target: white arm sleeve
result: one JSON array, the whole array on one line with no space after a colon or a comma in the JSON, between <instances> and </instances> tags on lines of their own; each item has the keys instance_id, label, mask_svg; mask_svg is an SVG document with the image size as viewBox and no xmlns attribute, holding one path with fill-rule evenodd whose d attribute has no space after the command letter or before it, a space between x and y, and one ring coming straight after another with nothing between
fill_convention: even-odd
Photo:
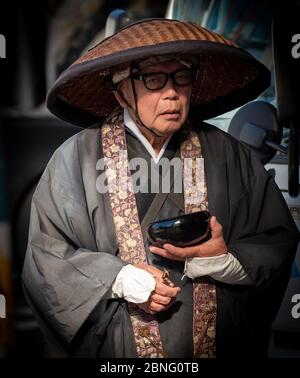
<instances>
[{"instance_id":1,"label":"white arm sleeve","mask_svg":"<svg viewBox=\"0 0 300 378\"><path fill-rule=\"evenodd\" d=\"M197 277L207 275L216 280L222 282L230 284L249 285L253 283L252 281L239 262L231 253L227 253L219 256L187 258L186 260L184 274L189 277L193 279Z\"/></svg>"},{"instance_id":2,"label":"white arm sleeve","mask_svg":"<svg viewBox=\"0 0 300 378\"><path fill-rule=\"evenodd\" d=\"M116 278L112 287L112 298L123 298L129 302L134 303L145 303L148 299L151 293L155 288L155 280L151 274L143 269L137 268L132 265L128 264L121 269Z\"/></svg>"}]
</instances>

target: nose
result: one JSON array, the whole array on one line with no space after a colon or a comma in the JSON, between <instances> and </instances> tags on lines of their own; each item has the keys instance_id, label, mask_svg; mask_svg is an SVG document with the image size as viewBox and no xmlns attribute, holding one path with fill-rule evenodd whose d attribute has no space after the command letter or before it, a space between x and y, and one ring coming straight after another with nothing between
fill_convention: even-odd
<instances>
[{"instance_id":1,"label":"nose","mask_svg":"<svg viewBox=\"0 0 300 378\"><path fill-rule=\"evenodd\" d=\"M176 86L171 78L169 78L164 88L163 87L164 93L164 98L167 99L176 99L178 98L178 94Z\"/></svg>"}]
</instances>

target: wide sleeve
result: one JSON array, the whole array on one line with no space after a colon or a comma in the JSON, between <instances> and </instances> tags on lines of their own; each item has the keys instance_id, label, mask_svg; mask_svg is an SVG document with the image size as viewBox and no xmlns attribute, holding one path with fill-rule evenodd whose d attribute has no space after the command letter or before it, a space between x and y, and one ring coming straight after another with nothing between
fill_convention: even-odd
<instances>
[{"instance_id":1,"label":"wide sleeve","mask_svg":"<svg viewBox=\"0 0 300 378\"><path fill-rule=\"evenodd\" d=\"M222 225L224 238L230 252L240 263L253 282L252 286L258 290L262 290L282 280L281 288L285 289L299 240L299 233L285 201L273 178L250 150L229 135L207 124L203 124L199 132L205 165L205 175L207 183L209 209Z\"/></svg>"},{"instance_id":2,"label":"wide sleeve","mask_svg":"<svg viewBox=\"0 0 300 378\"><path fill-rule=\"evenodd\" d=\"M246 172L248 172L247 182L242 191L234 192L230 197L229 220L226 230L228 249L239 261L252 280L257 289L263 289L269 286L282 276L288 276L297 247L299 240L299 233L294 222L284 199L274 180L255 157L251 156L244 162L242 156L240 168L242 172L244 182L246 182ZM235 176L238 176L237 171L235 171ZM234 187L234 180L232 184Z\"/></svg>"},{"instance_id":3,"label":"wide sleeve","mask_svg":"<svg viewBox=\"0 0 300 378\"><path fill-rule=\"evenodd\" d=\"M77 176L70 172L75 169L73 163L68 164L55 156L46 169L33 196L31 210L29 237L22 277L26 292L35 308L52 331L68 345L98 303L107 296L118 273L127 264L111 251L98 251L94 231L86 207L83 192L81 200L72 195L72 185L77 184L77 189L83 185Z\"/></svg>"}]
</instances>

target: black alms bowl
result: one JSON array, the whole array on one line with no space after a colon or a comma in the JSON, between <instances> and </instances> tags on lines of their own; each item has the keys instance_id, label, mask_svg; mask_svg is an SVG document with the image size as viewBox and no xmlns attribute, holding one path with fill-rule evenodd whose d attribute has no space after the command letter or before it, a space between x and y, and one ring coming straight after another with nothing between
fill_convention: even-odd
<instances>
[{"instance_id":1,"label":"black alms bowl","mask_svg":"<svg viewBox=\"0 0 300 378\"><path fill-rule=\"evenodd\" d=\"M179 247L183 247L204 242L211 237L209 225L210 219L210 213L206 211L199 211L174 218L158 221L150 224L147 230L149 239L153 245L161 247L166 243L168 243Z\"/></svg>"}]
</instances>

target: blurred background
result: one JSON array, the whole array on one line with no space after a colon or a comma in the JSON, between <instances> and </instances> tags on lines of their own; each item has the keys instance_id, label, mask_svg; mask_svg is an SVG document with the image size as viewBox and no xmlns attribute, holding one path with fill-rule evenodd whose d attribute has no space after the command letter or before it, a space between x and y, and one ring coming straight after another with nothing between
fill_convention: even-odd
<instances>
[{"instance_id":1,"label":"blurred background","mask_svg":"<svg viewBox=\"0 0 300 378\"><path fill-rule=\"evenodd\" d=\"M126 24L145 18L162 17L191 21L222 34L247 50L268 67L272 74L272 84L257 100L270 104L266 113L262 112L263 123L268 125L271 112L273 128L280 137L281 149L274 147L263 160L279 186L297 224L300 229L300 199L298 194L299 182L299 143L298 134L292 156L294 160L294 184L292 189L289 174L289 155L284 152L291 144L290 134L299 128L298 112L296 126L291 127L292 119L279 113L278 84L281 77L277 69L286 63L290 75L298 71L300 59L287 62L282 58L276 63L272 41L272 20L288 11L290 5L300 4L296 1L216 0L133 0L129 1L105 0L60 0L28 1L4 0L1 5L0 22L0 73L1 77L0 108L0 292L6 299L6 316L0 315L0 357L43 357L44 341L37 324L24 298L21 286L21 272L26 249L31 198L41 174L54 151L63 141L82 129L78 127L61 121L50 114L45 107L46 93L61 72L90 47ZM300 357L300 307L298 318L296 294L300 294L300 256L298 252L294 263L289 284L279 312L273 324L272 338L270 342L270 357ZM239 138L236 123L236 115L245 109L236 109L207 121ZM287 18L276 21L284 33ZM260 147L249 142L247 146L259 154ZM292 93L292 105L296 104L297 93ZM289 35L286 44L292 42ZM289 49L282 54L289 54Z\"/></svg>"}]
</instances>

